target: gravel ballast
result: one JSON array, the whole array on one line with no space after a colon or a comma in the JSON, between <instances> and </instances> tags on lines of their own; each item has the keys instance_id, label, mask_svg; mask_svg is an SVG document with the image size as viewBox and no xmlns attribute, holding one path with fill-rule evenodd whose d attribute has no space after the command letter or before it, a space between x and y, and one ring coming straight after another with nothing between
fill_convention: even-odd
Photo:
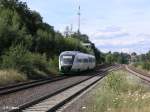
<instances>
[{"instance_id":1,"label":"gravel ballast","mask_svg":"<svg viewBox=\"0 0 150 112\"><path fill-rule=\"evenodd\" d=\"M16 108L20 105L24 104L31 101L32 100L36 100L36 99L41 97L44 96L51 94L63 88L68 87L68 86L76 83L89 77L91 76L76 76L74 77L73 77L66 79L55 82L50 83L27 89L22 91L18 91L18 92L7 95L4 95L0 96L0 112L3 112L5 108L6 109L9 109Z\"/></svg>"}]
</instances>

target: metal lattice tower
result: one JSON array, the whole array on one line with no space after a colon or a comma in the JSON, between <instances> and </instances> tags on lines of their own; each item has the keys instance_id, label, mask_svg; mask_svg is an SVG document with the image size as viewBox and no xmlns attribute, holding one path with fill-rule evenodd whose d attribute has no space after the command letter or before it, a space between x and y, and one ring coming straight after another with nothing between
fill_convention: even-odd
<instances>
[{"instance_id":1,"label":"metal lattice tower","mask_svg":"<svg viewBox=\"0 0 150 112\"><path fill-rule=\"evenodd\" d=\"M78 33L80 33L80 22L81 22L80 18L81 14L80 9L81 11L80 6L79 4L78 9Z\"/></svg>"}]
</instances>

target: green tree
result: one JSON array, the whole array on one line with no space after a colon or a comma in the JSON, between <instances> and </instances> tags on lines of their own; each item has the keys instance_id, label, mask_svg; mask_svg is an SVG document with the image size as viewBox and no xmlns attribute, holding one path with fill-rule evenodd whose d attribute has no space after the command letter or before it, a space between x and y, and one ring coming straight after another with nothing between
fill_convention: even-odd
<instances>
[{"instance_id":1,"label":"green tree","mask_svg":"<svg viewBox=\"0 0 150 112\"><path fill-rule=\"evenodd\" d=\"M113 64L114 63L114 59L112 54L110 53L108 53L105 58L107 64Z\"/></svg>"}]
</instances>

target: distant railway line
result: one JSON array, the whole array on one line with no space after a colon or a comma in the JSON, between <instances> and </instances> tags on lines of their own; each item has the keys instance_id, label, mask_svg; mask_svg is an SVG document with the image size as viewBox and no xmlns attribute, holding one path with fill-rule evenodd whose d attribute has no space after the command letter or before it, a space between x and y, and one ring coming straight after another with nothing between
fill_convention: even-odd
<instances>
[{"instance_id":1,"label":"distant railway line","mask_svg":"<svg viewBox=\"0 0 150 112\"><path fill-rule=\"evenodd\" d=\"M0 111L2 111L2 109L4 109L11 112L18 112L18 110L21 111L22 109L26 109L26 108L38 103L39 102L49 98L66 90L77 85L89 80L95 76L101 76L98 78L105 76L104 74L106 74L108 70L112 69L112 67L107 67L107 70L106 68L99 70L95 71L95 72L84 75L69 77L70 78L66 77L57 78L54 80L52 80L48 83L42 84L38 84L38 86L34 85L35 83L32 84L35 86L31 86L28 88L22 89L11 93L11 92L2 93L2 94L0 97L0 107L1 107ZM4 90L1 88L4 91L8 89L4 89ZM22 87L21 85L19 88ZM9 87L8 90L10 89ZM13 110L12 108L13 106ZM62 78L64 79L61 79Z\"/></svg>"},{"instance_id":2,"label":"distant railway line","mask_svg":"<svg viewBox=\"0 0 150 112\"><path fill-rule=\"evenodd\" d=\"M136 67L128 66L126 64L125 68L127 71L135 75L141 79L149 83L150 83L150 75L147 73L135 68Z\"/></svg>"}]
</instances>

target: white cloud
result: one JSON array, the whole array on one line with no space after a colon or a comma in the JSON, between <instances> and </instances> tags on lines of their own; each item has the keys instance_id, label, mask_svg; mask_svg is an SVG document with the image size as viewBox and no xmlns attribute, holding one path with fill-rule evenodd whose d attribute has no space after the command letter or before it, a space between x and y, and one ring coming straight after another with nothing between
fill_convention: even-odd
<instances>
[{"instance_id":1,"label":"white cloud","mask_svg":"<svg viewBox=\"0 0 150 112\"><path fill-rule=\"evenodd\" d=\"M150 42L150 38L146 37L136 37L138 36L134 37L129 36L129 37L120 38L116 38L104 39L97 39L97 38L92 40L92 43L93 41L96 45L101 46L99 45L103 46L107 45L114 46L121 46L119 47L123 46L127 46L132 45L145 43Z\"/></svg>"},{"instance_id":2,"label":"white cloud","mask_svg":"<svg viewBox=\"0 0 150 112\"><path fill-rule=\"evenodd\" d=\"M118 37L122 37L130 35L126 32L126 31L121 28L122 27L110 26L112 27L107 27L99 30L91 35L92 37L97 38L110 38L114 37L114 38Z\"/></svg>"},{"instance_id":3,"label":"white cloud","mask_svg":"<svg viewBox=\"0 0 150 112\"><path fill-rule=\"evenodd\" d=\"M99 30L99 32L95 33L92 37L91 39L93 43L94 42L97 46L121 46L119 47L124 46L130 46L128 45L132 46L130 45L140 44L138 45L150 42L150 35L146 34L132 35L127 32L121 28L119 27L110 27L108 28L107 26L107 28Z\"/></svg>"},{"instance_id":4,"label":"white cloud","mask_svg":"<svg viewBox=\"0 0 150 112\"><path fill-rule=\"evenodd\" d=\"M117 49L111 49L112 52L117 52L115 51L122 52L132 54L130 53L134 52L134 50L130 48L119 48ZM110 49L104 48L102 48L101 51L107 53L111 50Z\"/></svg>"},{"instance_id":5,"label":"white cloud","mask_svg":"<svg viewBox=\"0 0 150 112\"><path fill-rule=\"evenodd\" d=\"M150 34L142 33L144 34L133 34L129 32L128 32L123 29L119 27L107 27L102 29L100 29L96 34L95 32L91 38L92 42L96 44L96 45L101 51L106 52L112 51L113 52L117 51L120 52L124 52L131 53L135 51L138 53L143 53L148 51L150 47L149 42L150 44Z\"/></svg>"}]
</instances>

